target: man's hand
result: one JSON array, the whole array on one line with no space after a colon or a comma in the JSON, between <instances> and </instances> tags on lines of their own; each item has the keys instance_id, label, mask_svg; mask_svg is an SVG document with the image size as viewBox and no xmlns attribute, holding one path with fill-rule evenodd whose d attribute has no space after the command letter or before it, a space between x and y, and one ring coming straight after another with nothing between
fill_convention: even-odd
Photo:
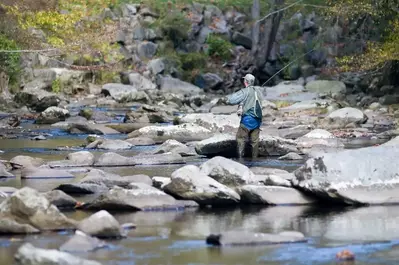
<instances>
[{"instance_id":1,"label":"man's hand","mask_svg":"<svg viewBox=\"0 0 399 265\"><path fill-rule=\"evenodd\" d=\"M217 103L218 105L221 104L225 104L226 105L228 101L227 97L223 97L219 99Z\"/></svg>"},{"instance_id":2,"label":"man's hand","mask_svg":"<svg viewBox=\"0 0 399 265\"><path fill-rule=\"evenodd\" d=\"M239 105L236 113L237 113L238 116L242 116L243 109L242 105Z\"/></svg>"}]
</instances>

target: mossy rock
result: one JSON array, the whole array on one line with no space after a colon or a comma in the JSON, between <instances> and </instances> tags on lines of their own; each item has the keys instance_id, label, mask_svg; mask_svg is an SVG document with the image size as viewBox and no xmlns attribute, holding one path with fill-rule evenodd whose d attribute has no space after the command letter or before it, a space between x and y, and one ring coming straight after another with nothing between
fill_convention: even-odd
<instances>
[{"instance_id":1,"label":"mossy rock","mask_svg":"<svg viewBox=\"0 0 399 265\"><path fill-rule=\"evenodd\" d=\"M93 115L93 109L89 108L83 108L85 109L81 109L79 113L79 116L86 118L88 120L90 120Z\"/></svg>"}]
</instances>

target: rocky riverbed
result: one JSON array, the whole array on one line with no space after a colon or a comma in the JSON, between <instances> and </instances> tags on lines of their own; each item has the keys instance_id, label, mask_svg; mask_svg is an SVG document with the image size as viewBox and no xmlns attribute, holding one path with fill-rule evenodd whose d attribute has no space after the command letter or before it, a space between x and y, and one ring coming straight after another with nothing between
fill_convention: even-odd
<instances>
[{"instance_id":1,"label":"rocky riverbed","mask_svg":"<svg viewBox=\"0 0 399 265\"><path fill-rule=\"evenodd\" d=\"M184 96L153 90L145 92L153 104L138 102L118 103L112 93L67 100L68 104L47 107L37 114L24 109L2 114L0 148L1 203L0 208L1 264L12 264L14 260L22 264L59 264L63 260L68 260L67 264L186 264L190 263L247 264L263 263L268 264L308 264L329 264L334 261L336 252L348 248L356 254L358 264L367 264L373 258L375 264L390 264L391 256L395 257L397 206L380 206L397 204L397 171L393 161L398 149L394 119L383 106L375 104L366 109L339 106L337 99L323 96L333 84L323 80L323 93L310 92L295 83L283 83L275 87L264 88L264 122L261 129L260 158L239 163L234 159L235 145L234 134L239 123L234 107L218 105L218 99L206 94ZM100 109L97 102L106 102Z\"/></svg>"}]
</instances>

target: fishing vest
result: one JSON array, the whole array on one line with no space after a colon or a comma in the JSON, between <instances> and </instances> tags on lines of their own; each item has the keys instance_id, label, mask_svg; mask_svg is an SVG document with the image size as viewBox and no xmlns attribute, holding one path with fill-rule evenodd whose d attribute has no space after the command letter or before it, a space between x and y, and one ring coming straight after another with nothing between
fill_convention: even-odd
<instances>
[{"instance_id":1,"label":"fishing vest","mask_svg":"<svg viewBox=\"0 0 399 265\"><path fill-rule=\"evenodd\" d=\"M259 90L259 89L253 86L248 86L248 87L244 89L244 93L246 93L246 98L243 103L243 114L251 115L252 116L257 118L262 119L262 102L263 98L262 94Z\"/></svg>"}]
</instances>

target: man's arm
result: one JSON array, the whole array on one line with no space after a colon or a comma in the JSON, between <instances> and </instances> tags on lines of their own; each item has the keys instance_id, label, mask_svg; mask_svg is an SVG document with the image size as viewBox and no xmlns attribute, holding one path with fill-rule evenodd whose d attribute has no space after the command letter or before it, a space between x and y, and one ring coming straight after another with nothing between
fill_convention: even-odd
<instances>
[{"instance_id":1,"label":"man's arm","mask_svg":"<svg viewBox=\"0 0 399 265\"><path fill-rule=\"evenodd\" d=\"M243 88L235 93L229 96L227 96L226 103L232 105L236 105L241 103L246 99L247 95L246 91Z\"/></svg>"}]
</instances>

